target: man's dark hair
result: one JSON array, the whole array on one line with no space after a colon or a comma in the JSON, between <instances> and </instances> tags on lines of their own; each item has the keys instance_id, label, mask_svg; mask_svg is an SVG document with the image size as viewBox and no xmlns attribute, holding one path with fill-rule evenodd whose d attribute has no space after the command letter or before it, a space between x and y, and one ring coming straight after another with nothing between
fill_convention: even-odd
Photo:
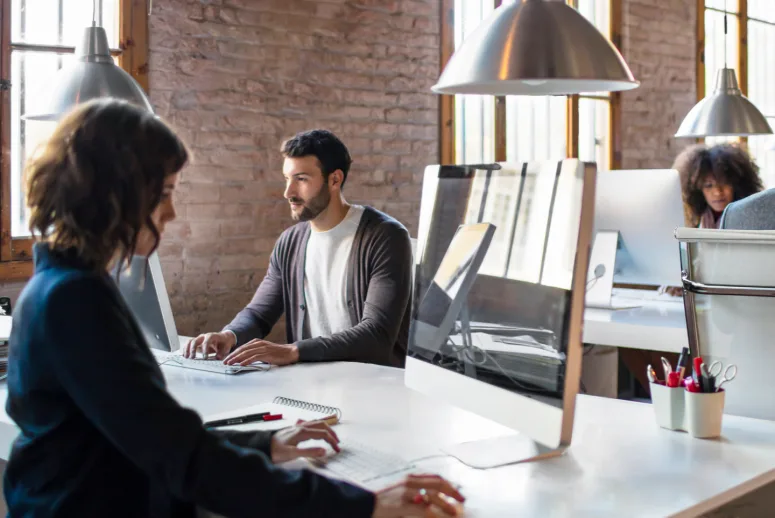
<instances>
[{"instance_id":1,"label":"man's dark hair","mask_svg":"<svg viewBox=\"0 0 775 518\"><path fill-rule=\"evenodd\" d=\"M283 143L282 154L288 158L299 158L307 156L315 156L318 160L324 177L327 181L330 174L338 169L342 171L343 175L342 186L344 186L352 161L348 150L342 141L331 132L327 130L316 129L298 133Z\"/></svg>"}]
</instances>

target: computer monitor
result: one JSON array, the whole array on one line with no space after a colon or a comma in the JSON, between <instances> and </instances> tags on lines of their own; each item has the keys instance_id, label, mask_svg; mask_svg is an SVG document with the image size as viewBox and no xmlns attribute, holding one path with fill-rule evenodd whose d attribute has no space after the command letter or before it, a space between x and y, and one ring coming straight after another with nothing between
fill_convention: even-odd
<instances>
[{"instance_id":1,"label":"computer monitor","mask_svg":"<svg viewBox=\"0 0 775 518\"><path fill-rule=\"evenodd\" d=\"M413 333L418 346L431 352L439 352L447 343L456 346L451 339L456 321L460 318L465 320L461 335L464 347L470 344L470 327L467 315L466 301L493 236L495 226L488 224L462 225L455 234L439 267L420 303L414 325Z\"/></svg>"},{"instance_id":2,"label":"computer monitor","mask_svg":"<svg viewBox=\"0 0 775 518\"><path fill-rule=\"evenodd\" d=\"M594 231L619 231L619 239L615 259L613 282L619 284L654 286L681 286L679 251L673 236L675 229L685 225L682 194L679 173L674 169L649 170L624 170L602 171L597 174ZM591 264L590 268L594 271L596 264Z\"/></svg>"},{"instance_id":3,"label":"computer monitor","mask_svg":"<svg viewBox=\"0 0 775 518\"><path fill-rule=\"evenodd\" d=\"M122 270L118 277L118 288L141 328L147 342L151 348L166 351L177 351L180 346L177 332L163 276L158 254L154 253L148 258L140 256L133 257L130 264ZM116 269L112 273L112 277L116 280Z\"/></svg>"},{"instance_id":4,"label":"computer monitor","mask_svg":"<svg viewBox=\"0 0 775 518\"><path fill-rule=\"evenodd\" d=\"M503 424L518 432L494 444L491 440L447 446L443 449L471 466L488 467L560 453L571 441L575 398L580 381L582 320L595 182L594 166L571 159L559 162L499 164L487 167L430 166L425 170L417 251L416 291L405 376L407 386Z\"/></svg>"}]
</instances>

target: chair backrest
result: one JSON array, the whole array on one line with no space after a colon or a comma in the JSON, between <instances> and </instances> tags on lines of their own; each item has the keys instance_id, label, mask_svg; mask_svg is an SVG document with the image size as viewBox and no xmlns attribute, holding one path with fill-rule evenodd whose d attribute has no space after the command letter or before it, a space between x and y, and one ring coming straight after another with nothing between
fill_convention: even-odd
<instances>
[{"instance_id":1,"label":"chair backrest","mask_svg":"<svg viewBox=\"0 0 775 518\"><path fill-rule=\"evenodd\" d=\"M737 378L725 385L725 413L743 416L775 420L775 290L775 231L743 231L678 228L674 234L680 243L682 269L684 276L685 298L690 345L698 351L707 365L718 360L725 366L735 364L738 368Z\"/></svg>"}]
</instances>

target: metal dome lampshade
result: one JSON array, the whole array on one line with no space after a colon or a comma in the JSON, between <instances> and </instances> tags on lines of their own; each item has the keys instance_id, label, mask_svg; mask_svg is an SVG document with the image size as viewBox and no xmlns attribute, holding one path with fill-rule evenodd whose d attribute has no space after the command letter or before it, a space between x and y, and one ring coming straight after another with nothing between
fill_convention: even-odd
<instances>
[{"instance_id":1,"label":"metal dome lampshade","mask_svg":"<svg viewBox=\"0 0 775 518\"><path fill-rule=\"evenodd\" d=\"M128 101L153 112L150 102L142 88L129 74L116 65L111 57L105 30L95 24L85 29L83 39L75 49L76 62L60 69L52 79L53 89L46 95L50 98L45 109L39 113L33 113L23 116L27 120L56 121L76 106L96 98L111 97Z\"/></svg>"},{"instance_id":2,"label":"metal dome lampshade","mask_svg":"<svg viewBox=\"0 0 775 518\"><path fill-rule=\"evenodd\" d=\"M518 0L517 2L499 7L466 38L450 59L437 83L431 88L435 93L450 94L514 95L566 95L588 92L619 91L633 89L639 85L618 50L581 14L561 0Z\"/></svg>"},{"instance_id":3,"label":"metal dome lampshade","mask_svg":"<svg viewBox=\"0 0 775 518\"><path fill-rule=\"evenodd\" d=\"M743 96L738 86L736 75L734 69L722 68L718 72L715 90L709 95L696 104L683 120L675 136L680 137L693 137L697 138L713 136L748 136L774 133L764 116L753 103Z\"/></svg>"}]
</instances>

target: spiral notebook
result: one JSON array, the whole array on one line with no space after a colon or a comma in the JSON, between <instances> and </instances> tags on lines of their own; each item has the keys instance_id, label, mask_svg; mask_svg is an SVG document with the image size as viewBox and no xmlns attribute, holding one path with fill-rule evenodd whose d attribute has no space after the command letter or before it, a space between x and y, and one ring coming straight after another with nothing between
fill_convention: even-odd
<instances>
[{"instance_id":1,"label":"spiral notebook","mask_svg":"<svg viewBox=\"0 0 775 518\"><path fill-rule=\"evenodd\" d=\"M203 420L207 422L217 420L264 412L269 412L273 414L281 414L284 418L274 421L249 423L222 427L217 428L240 431L263 430L275 430L294 425L299 419L307 421L335 417L335 422L340 421L342 414L341 410L335 407L322 405L299 400L282 397L275 397L273 401L248 407L244 407L226 412L204 416Z\"/></svg>"}]
</instances>

